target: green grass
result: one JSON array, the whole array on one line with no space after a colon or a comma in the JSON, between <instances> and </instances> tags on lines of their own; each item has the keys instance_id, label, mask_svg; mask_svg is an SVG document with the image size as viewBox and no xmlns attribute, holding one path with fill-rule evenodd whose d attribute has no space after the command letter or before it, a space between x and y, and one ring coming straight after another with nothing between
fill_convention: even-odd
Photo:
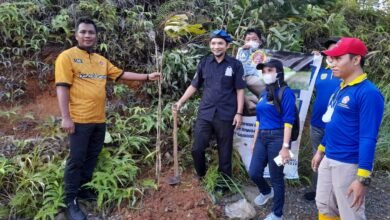
<instances>
[{"instance_id":1,"label":"green grass","mask_svg":"<svg viewBox=\"0 0 390 220\"><path fill-rule=\"evenodd\" d=\"M390 84L386 83L387 82L383 82L378 84L378 86L380 89L385 99L385 110L383 120L380 128L380 132L379 137L377 143L375 163L375 170L379 170L390 171L390 115Z\"/></svg>"}]
</instances>

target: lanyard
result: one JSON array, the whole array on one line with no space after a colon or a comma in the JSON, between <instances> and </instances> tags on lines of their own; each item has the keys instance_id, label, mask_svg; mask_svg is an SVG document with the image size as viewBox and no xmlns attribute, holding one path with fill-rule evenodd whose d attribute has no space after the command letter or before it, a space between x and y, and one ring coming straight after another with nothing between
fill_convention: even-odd
<instances>
[{"instance_id":1,"label":"lanyard","mask_svg":"<svg viewBox=\"0 0 390 220\"><path fill-rule=\"evenodd\" d=\"M339 95L342 89L340 87L335 93L334 92L330 98L328 105L329 106L333 108L336 106Z\"/></svg>"}]
</instances>

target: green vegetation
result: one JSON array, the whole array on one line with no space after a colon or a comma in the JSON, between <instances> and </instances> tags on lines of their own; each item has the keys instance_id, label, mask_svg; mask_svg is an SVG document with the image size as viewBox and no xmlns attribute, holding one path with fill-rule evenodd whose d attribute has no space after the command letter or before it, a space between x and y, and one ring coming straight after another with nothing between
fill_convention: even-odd
<instances>
[{"instance_id":1,"label":"green vegetation","mask_svg":"<svg viewBox=\"0 0 390 220\"><path fill-rule=\"evenodd\" d=\"M115 0L72 1L40 0L25 1L17 0L0 3L0 101L9 110L0 112L0 119L28 130L31 124L42 134L40 138L29 140L0 137L1 148L0 165L0 218L18 218L52 219L62 206L63 188L62 178L67 149L66 137L58 129L58 119L52 117L38 123L31 115L18 115L14 106L18 106L26 96L28 80L37 80L42 90L49 89L48 84L53 78L53 63L58 53L74 44L73 34L75 21L81 16L91 16L97 23L99 31L99 40L96 50L121 68L141 72L156 71L156 61L164 58L162 92L161 154L170 151L172 126L171 104L180 97L194 76L198 61L208 53L207 43L209 35L201 33L217 28L223 28L233 35L235 40L229 52L234 54L241 41L240 37L248 27L258 27L265 35L267 48L303 52L319 49L322 41L330 36L343 35L359 37L367 43L370 53L367 58L366 69L369 76L380 88L386 100L386 111L378 141L375 169L390 171L390 89L389 85L390 75L390 16L387 5L378 10L378 1L340 0L323 1L301 0L273 0L269 1L239 0L159 1L153 4L142 0L131 1ZM112 140L101 153L99 163L92 182L87 185L97 190L99 210L107 214L113 207L123 203L133 207L142 197L145 189L157 187L152 180L140 175L141 171L153 169L156 153L154 146L156 129L157 95L158 87L151 84L143 85L140 91L134 92L123 85L110 83L108 87L107 124ZM193 125L199 101L198 96L185 105L180 114L179 147L180 163L183 170L191 167L192 160L190 152ZM248 179L236 153L234 159L234 180L225 180L216 171L216 149L209 149L208 161L213 163L204 182L205 188L211 191L218 185L228 185L232 191L239 191L239 186ZM310 183L310 170L311 148L305 131L300 153L300 166L301 184ZM164 37L164 24L178 14L182 25L178 27L169 22L167 38ZM156 54L154 41L158 45ZM165 52L161 51L165 44Z\"/></svg>"}]
</instances>

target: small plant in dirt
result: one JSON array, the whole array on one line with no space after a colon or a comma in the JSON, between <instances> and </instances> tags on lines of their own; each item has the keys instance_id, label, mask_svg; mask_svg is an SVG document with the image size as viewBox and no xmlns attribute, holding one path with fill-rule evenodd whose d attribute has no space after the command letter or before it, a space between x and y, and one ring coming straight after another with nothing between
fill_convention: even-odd
<instances>
[{"instance_id":1,"label":"small plant in dirt","mask_svg":"<svg viewBox=\"0 0 390 220\"><path fill-rule=\"evenodd\" d=\"M36 128L39 132L40 136L45 137L61 137L65 136L65 133L62 132L60 126L60 119L55 117L56 116L50 116L43 121L43 123L40 123Z\"/></svg>"},{"instance_id":2,"label":"small plant in dirt","mask_svg":"<svg viewBox=\"0 0 390 220\"><path fill-rule=\"evenodd\" d=\"M18 217L34 217L41 216L42 218L51 217L53 220L58 208L64 206L62 202L63 190L62 180L63 172L63 166L59 157L48 158L43 153L44 149L38 142L33 150L24 154L20 154L6 160L6 167L12 167L12 169L8 169L3 175L1 179L1 195L0 199L1 203L9 205L2 207L8 210L9 216Z\"/></svg>"},{"instance_id":3,"label":"small plant in dirt","mask_svg":"<svg viewBox=\"0 0 390 220\"><path fill-rule=\"evenodd\" d=\"M207 157L208 159L209 167L203 181L204 186L206 190L210 193L215 194L219 197L223 195L217 189L222 188L228 189L229 193L238 193L242 194L241 189L242 185L248 182L248 176L243 163L242 162L240 156L238 152L234 150L233 152L232 167L233 173L232 177L227 176L218 171L218 161L217 157L218 153L216 149L209 149Z\"/></svg>"}]
</instances>

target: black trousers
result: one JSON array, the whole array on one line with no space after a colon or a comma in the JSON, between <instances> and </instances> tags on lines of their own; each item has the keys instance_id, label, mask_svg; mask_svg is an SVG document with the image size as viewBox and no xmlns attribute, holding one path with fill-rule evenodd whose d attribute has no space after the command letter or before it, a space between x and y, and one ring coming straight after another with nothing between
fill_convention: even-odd
<instances>
[{"instance_id":1,"label":"black trousers","mask_svg":"<svg viewBox=\"0 0 390 220\"><path fill-rule=\"evenodd\" d=\"M69 136L70 140L70 153L66 163L64 176L65 186L65 200L66 204L72 201L76 198L81 186L92 179L92 175L97 163L98 156L102 149L104 142L106 127L106 123L93 123L83 124L75 123L75 132Z\"/></svg>"},{"instance_id":2,"label":"black trousers","mask_svg":"<svg viewBox=\"0 0 390 220\"><path fill-rule=\"evenodd\" d=\"M198 176L203 177L206 173L205 149L209 146L210 137L214 133L217 139L219 162L219 171L226 175L231 176L232 172L232 150L234 127L232 124L233 121L225 121L214 118L213 121L209 121L202 119L198 118L195 125L195 136L193 145L192 150L192 154L194 162L194 166Z\"/></svg>"}]
</instances>

